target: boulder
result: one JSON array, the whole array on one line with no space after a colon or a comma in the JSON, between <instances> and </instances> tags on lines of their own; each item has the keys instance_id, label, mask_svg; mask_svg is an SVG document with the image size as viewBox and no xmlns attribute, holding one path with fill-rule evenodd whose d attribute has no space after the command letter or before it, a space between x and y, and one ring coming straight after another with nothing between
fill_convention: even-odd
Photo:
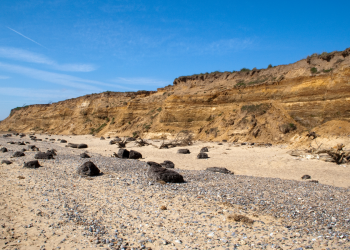
<instances>
[{"instance_id":1,"label":"boulder","mask_svg":"<svg viewBox=\"0 0 350 250\"><path fill-rule=\"evenodd\" d=\"M113 140L112 140L108 143L111 145L113 145L117 143L117 141Z\"/></svg>"},{"instance_id":2,"label":"boulder","mask_svg":"<svg viewBox=\"0 0 350 250\"><path fill-rule=\"evenodd\" d=\"M208 148L207 147L203 147L200 151L202 153L209 152Z\"/></svg>"},{"instance_id":3,"label":"boulder","mask_svg":"<svg viewBox=\"0 0 350 250\"><path fill-rule=\"evenodd\" d=\"M118 153L117 154L118 157L121 158L129 158L129 154L130 152L128 150L124 149L119 149Z\"/></svg>"},{"instance_id":4,"label":"boulder","mask_svg":"<svg viewBox=\"0 0 350 250\"><path fill-rule=\"evenodd\" d=\"M22 157L26 155L24 153L20 151L16 151L12 156L13 157Z\"/></svg>"},{"instance_id":5,"label":"boulder","mask_svg":"<svg viewBox=\"0 0 350 250\"><path fill-rule=\"evenodd\" d=\"M221 167L208 167L206 170L208 171L221 173L228 174L232 174L234 173L225 168Z\"/></svg>"},{"instance_id":6,"label":"boulder","mask_svg":"<svg viewBox=\"0 0 350 250\"><path fill-rule=\"evenodd\" d=\"M49 150L48 149L46 153L51 153L53 155L57 155L56 151L57 153L57 150L53 149Z\"/></svg>"},{"instance_id":7,"label":"boulder","mask_svg":"<svg viewBox=\"0 0 350 250\"><path fill-rule=\"evenodd\" d=\"M37 168L41 167L38 161L39 160L33 160L35 161L31 161L24 163L24 166L22 167L27 168Z\"/></svg>"},{"instance_id":8,"label":"boulder","mask_svg":"<svg viewBox=\"0 0 350 250\"><path fill-rule=\"evenodd\" d=\"M80 154L80 157L83 158L91 158L87 153L84 153Z\"/></svg>"},{"instance_id":9,"label":"boulder","mask_svg":"<svg viewBox=\"0 0 350 250\"><path fill-rule=\"evenodd\" d=\"M311 176L309 175L303 175L301 178L301 179L306 180L307 179L311 179Z\"/></svg>"},{"instance_id":10,"label":"boulder","mask_svg":"<svg viewBox=\"0 0 350 250\"><path fill-rule=\"evenodd\" d=\"M105 137L101 136L100 139L101 140L105 140Z\"/></svg>"},{"instance_id":11,"label":"boulder","mask_svg":"<svg viewBox=\"0 0 350 250\"><path fill-rule=\"evenodd\" d=\"M63 143L67 143L67 140L65 140L61 139L60 142Z\"/></svg>"},{"instance_id":12,"label":"boulder","mask_svg":"<svg viewBox=\"0 0 350 250\"><path fill-rule=\"evenodd\" d=\"M7 148L4 147L0 149L0 151L4 153L4 152L8 152Z\"/></svg>"},{"instance_id":13,"label":"boulder","mask_svg":"<svg viewBox=\"0 0 350 250\"><path fill-rule=\"evenodd\" d=\"M13 163L12 162L7 160L3 160L2 159L1 164L5 164L9 165Z\"/></svg>"},{"instance_id":14,"label":"boulder","mask_svg":"<svg viewBox=\"0 0 350 250\"><path fill-rule=\"evenodd\" d=\"M197 159L205 159L209 158L207 153L200 153L197 155Z\"/></svg>"},{"instance_id":15,"label":"boulder","mask_svg":"<svg viewBox=\"0 0 350 250\"><path fill-rule=\"evenodd\" d=\"M150 166L147 172L148 179L149 178L155 181L162 181L172 183L183 183L184 181L183 176L178 173L174 171L163 167L159 164L155 162L148 162L146 163Z\"/></svg>"},{"instance_id":16,"label":"boulder","mask_svg":"<svg viewBox=\"0 0 350 250\"><path fill-rule=\"evenodd\" d=\"M77 148L78 146L78 144L70 143L69 142L66 146L66 147Z\"/></svg>"},{"instance_id":17,"label":"boulder","mask_svg":"<svg viewBox=\"0 0 350 250\"><path fill-rule=\"evenodd\" d=\"M88 145L86 144L79 144L77 148L80 149L84 148L88 148Z\"/></svg>"},{"instance_id":18,"label":"boulder","mask_svg":"<svg viewBox=\"0 0 350 250\"><path fill-rule=\"evenodd\" d=\"M100 174L100 171L94 163L90 161L83 163L79 168L78 167L77 173L82 176L96 176Z\"/></svg>"},{"instance_id":19,"label":"boulder","mask_svg":"<svg viewBox=\"0 0 350 250\"><path fill-rule=\"evenodd\" d=\"M130 150L129 154L129 158L132 159L138 159L142 158L142 154L136 151L132 150Z\"/></svg>"},{"instance_id":20,"label":"boulder","mask_svg":"<svg viewBox=\"0 0 350 250\"><path fill-rule=\"evenodd\" d=\"M176 152L179 154L190 154L190 151L187 149L180 149Z\"/></svg>"},{"instance_id":21,"label":"boulder","mask_svg":"<svg viewBox=\"0 0 350 250\"><path fill-rule=\"evenodd\" d=\"M162 163L160 163L161 166L165 168L174 168L175 166L175 164L171 161L165 160L167 161L165 161Z\"/></svg>"},{"instance_id":22,"label":"boulder","mask_svg":"<svg viewBox=\"0 0 350 250\"><path fill-rule=\"evenodd\" d=\"M34 157L36 159L54 159L53 155L50 153L41 152L37 153Z\"/></svg>"}]
</instances>

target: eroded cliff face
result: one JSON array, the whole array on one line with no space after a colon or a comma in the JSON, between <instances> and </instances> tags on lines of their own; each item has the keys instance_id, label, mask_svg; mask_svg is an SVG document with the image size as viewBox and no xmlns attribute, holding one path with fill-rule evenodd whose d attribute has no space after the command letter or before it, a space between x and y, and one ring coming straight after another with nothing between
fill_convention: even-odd
<instances>
[{"instance_id":1,"label":"eroded cliff face","mask_svg":"<svg viewBox=\"0 0 350 250\"><path fill-rule=\"evenodd\" d=\"M170 138L183 130L191 130L197 139L208 140L217 140L265 142L285 142L298 135L316 127L326 126L330 121L350 122L350 49L340 52L336 52L312 56L295 63L261 70L254 69L246 72L229 72L194 75L175 79L174 84L153 92L142 91L134 93L105 93L89 95L48 105L33 105L17 110L12 110L11 115L0 124L0 130L5 131L11 130L21 132L45 132L53 134L88 134L129 136L140 134L145 138L166 136Z\"/></svg>"}]
</instances>

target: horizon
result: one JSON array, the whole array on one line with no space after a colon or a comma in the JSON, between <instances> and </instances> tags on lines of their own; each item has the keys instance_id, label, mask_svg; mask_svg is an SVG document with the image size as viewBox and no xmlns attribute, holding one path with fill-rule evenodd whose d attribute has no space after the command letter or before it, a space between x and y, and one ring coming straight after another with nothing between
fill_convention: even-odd
<instances>
[{"instance_id":1,"label":"horizon","mask_svg":"<svg viewBox=\"0 0 350 250\"><path fill-rule=\"evenodd\" d=\"M0 94L2 108L0 112L0 121L5 119L13 108L36 104L45 104L62 101L94 93L111 92L132 92L140 90L153 91L173 83L174 78L209 72L238 71L243 68L267 68L270 63L274 66L294 63L314 53L341 51L350 46L350 31L347 15L339 15L338 6L347 9L350 5L348 1L341 1L337 4L330 5L325 1L321 1L316 4L298 1L291 4L274 1L267 2L253 1L247 3L227 1L216 2L208 1L182 1L172 2L154 1L148 4L138 0L100 1L93 0L86 3L74 0L54 0L38 3L28 0L22 1L4 1L0 10Z\"/></svg>"}]
</instances>

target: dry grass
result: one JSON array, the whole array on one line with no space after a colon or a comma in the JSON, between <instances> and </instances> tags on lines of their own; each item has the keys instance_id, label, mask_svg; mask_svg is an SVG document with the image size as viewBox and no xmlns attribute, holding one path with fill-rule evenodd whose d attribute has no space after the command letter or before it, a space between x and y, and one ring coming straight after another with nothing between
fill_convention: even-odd
<instances>
[{"instance_id":1,"label":"dry grass","mask_svg":"<svg viewBox=\"0 0 350 250\"><path fill-rule=\"evenodd\" d=\"M229 221L233 221L246 223L249 224L253 224L254 220L251 219L246 216L238 214L233 214L235 215L231 215L227 216L227 218Z\"/></svg>"}]
</instances>

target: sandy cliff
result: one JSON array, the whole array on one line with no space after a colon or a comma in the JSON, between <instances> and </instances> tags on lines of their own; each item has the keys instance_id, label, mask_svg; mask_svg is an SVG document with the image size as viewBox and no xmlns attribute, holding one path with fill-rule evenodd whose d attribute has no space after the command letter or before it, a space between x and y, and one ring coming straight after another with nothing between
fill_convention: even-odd
<instances>
[{"instance_id":1,"label":"sandy cliff","mask_svg":"<svg viewBox=\"0 0 350 250\"><path fill-rule=\"evenodd\" d=\"M9 117L0 123L0 130L24 132L34 131L55 134L72 134L125 135L130 136L141 133L143 137L173 136L181 130L191 130L197 139L206 140L217 140L265 142L288 142L311 129L328 136L346 136L350 134L349 124L350 116L350 48L341 52L315 54L295 63L263 69L235 72L218 72L180 77L174 80L174 84L154 91L144 91L123 93L109 92L88 95L47 105L33 105L23 108L13 109Z\"/></svg>"}]
</instances>

